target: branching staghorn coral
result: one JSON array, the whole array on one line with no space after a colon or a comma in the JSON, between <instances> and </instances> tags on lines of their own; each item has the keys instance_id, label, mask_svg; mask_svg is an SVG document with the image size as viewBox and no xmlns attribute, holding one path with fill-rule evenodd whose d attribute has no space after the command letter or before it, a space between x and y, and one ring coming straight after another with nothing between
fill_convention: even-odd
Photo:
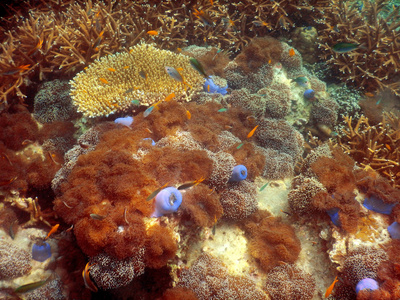
<instances>
[{"instance_id":1,"label":"branching staghorn coral","mask_svg":"<svg viewBox=\"0 0 400 300\"><path fill-rule=\"evenodd\" d=\"M400 85L395 76L400 66L400 20L399 7L394 7L386 17L381 16L386 3L384 0L372 1L364 1L361 8L356 2L333 0L329 7L321 10L321 19L316 21L323 24L319 36L319 45L322 50L321 58L338 71L340 79L365 89L369 92L373 92L379 89L388 88L398 95L400 94ZM360 45L356 50L344 53L336 53L332 47L341 42L352 43Z\"/></svg>"},{"instance_id":2,"label":"branching staghorn coral","mask_svg":"<svg viewBox=\"0 0 400 300\"><path fill-rule=\"evenodd\" d=\"M344 136L338 137L337 143L342 147L342 149L364 168L371 168L390 181L393 187L399 188L400 186L400 118L391 113L384 113L382 120L377 126L370 126L368 119L362 115L355 125L351 117L346 116L345 121L348 129L343 129Z\"/></svg>"},{"instance_id":3,"label":"branching staghorn coral","mask_svg":"<svg viewBox=\"0 0 400 300\"><path fill-rule=\"evenodd\" d=\"M249 0L237 2L201 0L193 5L192 1L182 0L177 1L167 0L153 3L146 1L133 1L127 0L115 2L108 1L104 2L96 0L67 2L50 1L45 3L38 3L28 0L24 3L29 9L29 16L20 11L27 9L17 7L12 10L14 16L7 19L9 31L1 35L2 49L0 49L0 72L4 75L11 72L0 86L0 97L3 102L15 95L22 99L26 96L20 87L26 86L29 79L38 74L41 81L45 74L61 69L63 73L75 73L102 56L125 50L141 41L148 42L155 42L160 48L180 51L180 48L190 45L213 45L230 52L239 52L254 36L262 36L270 33L276 36L298 23L303 22L309 12L327 6L326 0L300 1L285 0L278 2Z\"/></svg>"}]
</instances>

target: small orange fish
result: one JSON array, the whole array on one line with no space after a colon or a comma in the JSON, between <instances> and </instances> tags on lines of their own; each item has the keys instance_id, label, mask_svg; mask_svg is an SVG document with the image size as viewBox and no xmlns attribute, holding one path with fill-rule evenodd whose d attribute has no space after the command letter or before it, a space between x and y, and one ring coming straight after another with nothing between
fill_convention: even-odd
<instances>
[{"instance_id":1,"label":"small orange fish","mask_svg":"<svg viewBox=\"0 0 400 300\"><path fill-rule=\"evenodd\" d=\"M147 31L147 34L154 36L157 36L158 34L158 32L154 30L149 30L151 31Z\"/></svg>"},{"instance_id":2,"label":"small orange fish","mask_svg":"<svg viewBox=\"0 0 400 300\"><path fill-rule=\"evenodd\" d=\"M337 281L338 283L337 275L331 285L327 288L325 295L325 298L328 298L330 294L331 294L334 287L336 283Z\"/></svg>"},{"instance_id":3,"label":"small orange fish","mask_svg":"<svg viewBox=\"0 0 400 300\"><path fill-rule=\"evenodd\" d=\"M252 22L255 26L259 27L264 26L269 28L270 26L270 24L264 21L258 20L256 20Z\"/></svg>"},{"instance_id":4,"label":"small orange fish","mask_svg":"<svg viewBox=\"0 0 400 300\"><path fill-rule=\"evenodd\" d=\"M23 73L21 72L25 71L29 69L30 64L26 64L28 65L22 65L10 70L3 73L1 74L4 75L13 75L17 73Z\"/></svg>"},{"instance_id":5,"label":"small orange fish","mask_svg":"<svg viewBox=\"0 0 400 300\"><path fill-rule=\"evenodd\" d=\"M191 113L187 110L186 109L186 114L188 119L190 120L191 118Z\"/></svg>"},{"instance_id":6,"label":"small orange fish","mask_svg":"<svg viewBox=\"0 0 400 300\"><path fill-rule=\"evenodd\" d=\"M255 131L258 127L260 125L257 125L248 133L247 138L248 138L252 137Z\"/></svg>"},{"instance_id":7,"label":"small orange fish","mask_svg":"<svg viewBox=\"0 0 400 300\"><path fill-rule=\"evenodd\" d=\"M107 69L112 72L113 72L117 71L115 69L110 67L110 68Z\"/></svg>"},{"instance_id":8,"label":"small orange fish","mask_svg":"<svg viewBox=\"0 0 400 300\"><path fill-rule=\"evenodd\" d=\"M127 69L129 68L129 66L125 66L122 68Z\"/></svg>"},{"instance_id":9,"label":"small orange fish","mask_svg":"<svg viewBox=\"0 0 400 300\"><path fill-rule=\"evenodd\" d=\"M272 60L270 58L268 61L268 64L271 64L272 62Z\"/></svg>"},{"instance_id":10,"label":"small orange fish","mask_svg":"<svg viewBox=\"0 0 400 300\"><path fill-rule=\"evenodd\" d=\"M296 54L294 49L292 47L289 51L289 56L291 57L295 55Z\"/></svg>"},{"instance_id":11,"label":"small orange fish","mask_svg":"<svg viewBox=\"0 0 400 300\"><path fill-rule=\"evenodd\" d=\"M374 97L374 94L370 92L367 92L363 94L366 96L369 97Z\"/></svg>"},{"instance_id":12,"label":"small orange fish","mask_svg":"<svg viewBox=\"0 0 400 300\"><path fill-rule=\"evenodd\" d=\"M49 232L45 239L46 240L54 233L56 232L59 226L59 224L57 224L53 226Z\"/></svg>"},{"instance_id":13,"label":"small orange fish","mask_svg":"<svg viewBox=\"0 0 400 300\"><path fill-rule=\"evenodd\" d=\"M207 92L210 92L210 85L208 83L207 88Z\"/></svg>"},{"instance_id":14,"label":"small orange fish","mask_svg":"<svg viewBox=\"0 0 400 300\"><path fill-rule=\"evenodd\" d=\"M110 83L104 78L99 78L99 79L102 83L106 84Z\"/></svg>"},{"instance_id":15,"label":"small orange fish","mask_svg":"<svg viewBox=\"0 0 400 300\"><path fill-rule=\"evenodd\" d=\"M84 281L85 287L92 291L92 292L96 292L99 290L90 278L89 270L91 266L93 266L94 265L89 265L89 262L88 262L85 267L85 268L82 272L82 276Z\"/></svg>"},{"instance_id":16,"label":"small orange fish","mask_svg":"<svg viewBox=\"0 0 400 300\"><path fill-rule=\"evenodd\" d=\"M200 178L200 179L185 183L181 185L177 188L179 190L191 188L192 186L196 186L197 185L206 179L203 177Z\"/></svg>"},{"instance_id":17,"label":"small orange fish","mask_svg":"<svg viewBox=\"0 0 400 300\"><path fill-rule=\"evenodd\" d=\"M194 15L204 23L204 25L209 26L213 26L214 24L212 20L208 14L202 10L198 11L197 9L193 9L196 11L192 13Z\"/></svg>"},{"instance_id":18,"label":"small orange fish","mask_svg":"<svg viewBox=\"0 0 400 300\"><path fill-rule=\"evenodd\" d=\"M385 146L390 152L392 150L389 144L385 144Z\"/></svg>"},{"instance_id":19,"label":"small orange fish","mask_svg":"<svg viewBox=\"0 0 400 300\"><path fill-rule=\"evenodd\" d=\"M151 200L155 197L156 197L158 193L168 185L168 183L165 184L161 187L152 192L146 199L146 201L150 201Z\"/></svg>"},{"instance_id":20,"label":"small orange fish","mask_svg":"<svg viewBox=\"0 0 400 300\"><path fill-rule=\"evenodd\" d=\"M0 182L0 186L3 186L11 184L11 183L17 179L17 176L14 177L9 180L1 181Z\"/></svg>"},{"instance_id":21,"label":"small orange fish","mask_svg":"<svg viewBox=\"0 0 400 300\"><path fill-rule=\"evenodd\" d=\"M166 97L164 101L168 102L168 101L172 100L175 96L175 93L172 93Z\"/></svg>"}]
</instances>

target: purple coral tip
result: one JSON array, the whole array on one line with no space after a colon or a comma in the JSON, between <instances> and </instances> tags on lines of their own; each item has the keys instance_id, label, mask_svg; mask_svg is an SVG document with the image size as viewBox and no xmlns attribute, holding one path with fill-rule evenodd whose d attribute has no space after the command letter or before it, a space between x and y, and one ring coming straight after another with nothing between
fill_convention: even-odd
<instances>
[{"instance_id":1,"label":"purple coral tip","mask_svg":"<svg viewBox=\"0 0 400 300\"><path fill-rule=\"evenodd\" d=\"M310 100L314 98L315 96L315 91L312 89L309 89L305 90L305 91L303 95L305 98Z\"/></svg>"},{"instance_id":2,"label":"purple coral tip","mask_svg":"<svg viewBox=\"0 0 400 300\"><path fill-rule=\"evenodd\" d=\"M236 182L241 181L247 178L247 168L243 165L238 165L233 168L233 169L231 177L229 180L231 182Z\"/></svg>"},{"instance_id":3,"label":"purple coral tip","mask_svg":"<svg viewBox=\"0 0 400 300\"><path fill-rule=\"evenodd\" d=\"M366 197L363 203L363 206L370 210L383 214L387 214L387 215L391 214L393 207L398 203L386 203L382 200L378 198L373 195L369 196L371 197Z\"/></svg>"},{"instance_id":4,"label":"purple coral tip","mask_svg":"<svg viewBox=\"0 0 400 300\"><path fill-rule=\"evenodd\" d=\"M361 290L371 290L369 291L377 290L379 287L378 283L376 280L369 278L365 278L358 282L358 283L356 287L356 291L357 295Z\"/></svg>"},{"instance_id":5,"label":"purple coral tip","mask_svg":"<svg viewBox=\"0 0 400 300\"><path fill-rule=\"evenodd\" d=\"M32 245L32 258L37 261L42 262L43 262L49 258L51 257L51 247L47 242L41 241L39 241Z\"/></svg>"},{"instance_id":6,"label":"purple coral tip","mask_svg":"<svg viewBox=\"0 0 400 300\"><path fill-rule=\"evenodd\" d=\"M208 78L207 78L203 86L204 90L205 91L209 93L218 93L222 95L226 95L227 93L228 84L224 87L221 87L214 83L211 76Z\"/></svg>"},{"instance_id":7,"label":"purple coral tip","mask_svg":"<svg viewBox=\"0 0 400 300\"><path fill-rule=\"evenodd\" d=\"M116 120L114 122L117 124L125 125L126 126L130 126L133 122L133 117L129 116L127 117L114 119Z\"/></svg>"},{"instance_id":8,"label":"purple coral tip","mask_svg":"<svg viewBox=\"0 0 400 300\"><path fill-rule=\"evenodd\" d=\"M388 225L388 229L387 229L392 239L400 239L400 224L397 222L393 222L389 227Z\"/></svg>"},{"instance_id":9,"label":"purple coral tip","mask_svg":"<svg viewBox=\"0 0 400 300\"><path fill-rule=\"evenodd\" d=\"M155 202L155 210L152 215L152 217L160 217L166 214L169 214L177 211L182 202L182 196L181 192L177 189L173 187L167 187L159 192L156 197Z\"/></svg>"}]
</instances>

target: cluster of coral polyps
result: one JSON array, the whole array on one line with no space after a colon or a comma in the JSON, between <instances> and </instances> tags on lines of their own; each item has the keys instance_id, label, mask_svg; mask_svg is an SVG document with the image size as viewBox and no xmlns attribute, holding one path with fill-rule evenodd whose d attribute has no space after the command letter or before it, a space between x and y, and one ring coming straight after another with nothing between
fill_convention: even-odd
<instances>
[{"instance_id":1,"label":"cluster of coral polyps","mask_svg":"<svg viewBox=\"0 0 400 300\"><path fill-rule=\"evenodd\" d=\"M105 116L126 109L131 106L133 100L139 100L141 105L150 105L164 99L171 94L181 98L185 95L189 87L191 92L199 90L203 83L202 76L190 66L189 57L166 50L158 49L152 45L142 43L131 48L128 52L105 56L91 64L88 68L77 74L71 82L72 87L71 94L73 102L84 115L88 117ZM175 79L167 74L165 67L171 67L177 69L177 75L181 76L182 80Z\"/></svg>"},{"instance_id":2,"label":"cluster of coral polyps","mask_svg":"<svg viewBox=\"0 0 400 300\"><path fill-rule=\"evenodd\" d=\"M200 105L193 103L180 104L174 100L160 104L160 109L145 117L140 112L130 126L108 123L93 128L96 133L86 134L87 141L80 140L78 147L90 148L95 139L97 144L84 154L74 148L66 155L67 161L54 180L59 194L54 203L56 213L68 224L74 225L74 232L78 244L84 253L90 257L90 274L100 289L116 288L128 284L131 280L144 272L145 267L158 269L164 266L179 253L188 247L183 241L185 235L199 240L195 228L212 227L223 217L234 222L245 219L257 210L255 177L264 173L265 162L270 159L263 153L268 150L247 137L253 126L242 109L232 108L223 112L218 112L222 105L212 102ZM275 235L256 231L261 220L254 217L246 221L255 258L271 261L271 266L278 264L278 260L293 262L299 254L299 243L289 225L285 225L271 217L264 227L273 226L279 231L287 235L285 239L277 239ZM193 181L205 178L201 183L182 191L184 203L177 213L159 218L150 218L155 209L154 201L146 198L164 185L177 187L187 182ZM229 182L235 165L245 165L248 170L247 180L239 182ZM270 241L270 250L263 257L258 249ZM267 128L261 123L259 130L268 137ZM290 255L276 255L282 250L287 248ZM187 118L187 111L191 112L191 118ZM237 147L243 141L243 147Z\"/></svg>"},{"instance_id":3,"label":"cluster of coral polyps","mask_svg":"<svg viewBox=\"0 0 400 300\"><path fill-rule=\"evenodd\" d=\"M396 261L399 252L398 227L388 228L395 221L399 220L400 191L392 187L389 181L370 168L361 169L355 166L355 162L337 146L331 149L328 144L323 144L312 151L305 160L300 170L301 174L294 178L288 197L289 205L292 212L304 221L320 229L320 236L323 240L331 261L338 271L337 276L343 280L335 288L333 295L339 299L396 299L399 295L398 265ZM360 289L365 281L369 284L365 290Z\"/></svg>"}]
</instances>

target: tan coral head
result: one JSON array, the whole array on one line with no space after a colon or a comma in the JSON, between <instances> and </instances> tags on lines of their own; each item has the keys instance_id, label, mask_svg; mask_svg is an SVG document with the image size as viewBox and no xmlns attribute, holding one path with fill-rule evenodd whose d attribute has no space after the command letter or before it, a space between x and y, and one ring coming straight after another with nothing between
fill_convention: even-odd
<instances>
[{"instance_id":1,"label":"tan coral head","mask_svg":"<svg viewBox=\"0 0 400 300\"><path fill-rule=\"evenodd\" d=\"M129 52L112 54L101 58L79 73L71 81L71 96L74 104L85 117L107 116L114 113L127 110L134 100L139 100L141 105L149 106L165 98L173 92L178 97L187 93L189 86L191 91L200 90L204 80L201 75L190 66L189 57L182 54L177 54L171 51L158 49L152 45L142 43L130 48ZM185 82L180 82L170 77L165 70L165 66L170 66L178 70Z\"/></svg>"}]
</instances>

